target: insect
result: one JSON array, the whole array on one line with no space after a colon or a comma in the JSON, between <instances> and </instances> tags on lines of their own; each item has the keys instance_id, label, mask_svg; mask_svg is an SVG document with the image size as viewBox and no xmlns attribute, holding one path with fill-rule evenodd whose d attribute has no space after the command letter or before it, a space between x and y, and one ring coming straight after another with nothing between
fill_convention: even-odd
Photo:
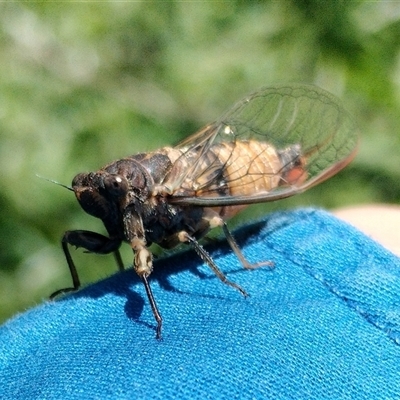
<instances>
[{"instance_id":1,"label":"insect","mask_svg":"<svg viewBox=\"0 0 400 400\"><path fill-rule=\"evenodd\" d=\"M242 254L226 224L226 220L250 204L282 199L302 192L332 176L347 165L355 155L358 139L356 126L339 101L331 94L315 86L301 85L284 85L262 89L241 100L218 119L174 147L165 147L150 153L141 153L112 162L96 172L80 173L74 177L71 188L84 211L102 220L109 236L85 230L66 231L62 239L62 246L71 274L73 287L59 290L51 296L79 289L80 280L69 250L69 245L83 248L89 252L104 254L114 253L119 269L124 269L119 250L122 242L127 242L133 250L133 267L143 283L156 321L156 337L161 339L162 319L149 283L149 277L153 269L152 255L147 246L154 243L168 249L183 243L189 243L221 281L247 296L245 290L227 278L202 246L197 242L211 229L221 226L231 248L245 268L253 268Z\"/></svg>"}]
</instances>

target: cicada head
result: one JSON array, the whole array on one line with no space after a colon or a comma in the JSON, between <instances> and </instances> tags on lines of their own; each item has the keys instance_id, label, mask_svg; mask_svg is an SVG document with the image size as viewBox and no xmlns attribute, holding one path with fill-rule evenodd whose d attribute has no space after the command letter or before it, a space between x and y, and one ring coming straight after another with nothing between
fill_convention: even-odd
<instances>
[{"instance_id":1,"label":"cicada head","mask_svg":"<svg viewBox=\"0 0 400 400\"><path fill-rule=\"evenodd\" d=\"M75 176L72 182L72 187L77 199L84 211L93 216L103 220L107 218L111 212L115 210L116 205L119 203L121 198L125 198L127 196L129 189L129 185L127 180L124 176L116 174L111 174L104 171L102 171L95 173L81 173Z\"/></svg>"}]
</instances>

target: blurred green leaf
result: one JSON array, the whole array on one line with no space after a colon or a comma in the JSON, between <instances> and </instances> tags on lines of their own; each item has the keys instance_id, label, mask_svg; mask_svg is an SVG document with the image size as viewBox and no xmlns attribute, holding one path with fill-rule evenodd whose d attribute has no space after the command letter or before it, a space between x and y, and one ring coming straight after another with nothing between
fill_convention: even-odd
<instances>
[{"instance_id":1,"label":"blurred green leaf","mask_svg":"<svg viewBox=\"0 0 400 400\"><path fill-rule=\"evenodd\" d=\"M400 119L400 6L398 2L292 1L283 2L265 1L177 2L48 2L2 3L0 7L0 158L1 175L0 212L0 319L4 319L40 301L53 291L68 284L70 279L59 243L62 233L68 229L91 229L104 233L103 224L82 212L71 192L36 177L36 173L69 186L75 173L96 169L113 160L131 154L173 144L216 118L243 96L263 86L285 82L314 83L340 97L360 126L361 142L359 154L351 166L336 177L300 196L278 202L251 207L231 222L236 225L276 209L300 206L338 207L342 205L372 202L400 203L400 137L398 130ZM78 249L74 254L83 282L89 282L111 274L115 269L112 258L84 254ZM126 265L132 262L129 247L123 251Z\"/></svg>"}]
</instances>

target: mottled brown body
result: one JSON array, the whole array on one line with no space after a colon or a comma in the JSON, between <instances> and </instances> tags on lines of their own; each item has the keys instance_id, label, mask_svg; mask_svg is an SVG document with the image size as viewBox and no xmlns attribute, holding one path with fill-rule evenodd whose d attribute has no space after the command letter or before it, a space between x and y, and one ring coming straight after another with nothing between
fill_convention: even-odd
<instances>
[{"instance_id":1,"label":"mottled brown body","mask_svg":"<svg viewBox=\"0 0 400 400\"><path fill-rule=\"evenodd\" d=\"M236 105L216 122L207 126L175 147L166 147L150 153L143 153L112 162L96 172L78 174L73 180L71 189L86 212L102 220L109 236L82 230L65 232L62 243L73 281L73 287L57 291L54 295L79 288L80 281L67 245L82 247L91 252L104 254L114 252L120 270L124 267L118 250L122 242L128 242L134 254L133 267L143 281L157 324L157 338L161 337L162 320L148 281L153 268L152 257L148 247L152 242L169 249L183 243L189 243L222 281L248 296L241 287L227 279L198 242L210 229L221 226L230 245L245 268L252 268L239 249L224 222L249 204L283 198L300 192L328 178L345 166L354 157L357 138L351 119L332 95L312 86L296 85L265 89L257 92Z\"/></svg>"}]
</instances>

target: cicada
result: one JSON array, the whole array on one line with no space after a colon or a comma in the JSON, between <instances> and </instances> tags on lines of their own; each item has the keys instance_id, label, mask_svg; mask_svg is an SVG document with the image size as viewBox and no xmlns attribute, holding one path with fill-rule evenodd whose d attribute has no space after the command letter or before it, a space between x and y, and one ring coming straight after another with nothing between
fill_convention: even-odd
<instances>
[{"instance_id":1,"label":"cicada","mask_svg":"<svg viewBox=\"0 0 400 400\"><path fill-rule=\"evenodd\" d=\"M149 153L141 153L111 162L96 172L80 173L74 177L71 188L84 211L102 220L109 236L85 230L66 231L62 239L62 245L72 277L73 287L56 291L53 296L80 288L80 280L69 250L69 245L83 248L89 252L104 254L114 253L119 269L124 269L119 250L122 242L128 243L133 251L133 267L143 283L156 321L156 337L161 338L162 319L148 281L153 269L153 258L148 246L155 243L163 248L170 249L182 243L189 243L221 281L247 296L245 290L227 278L198 241L215 227L221 227L231 248L245 268L255 267L246 260L228 228L225 221L250 204L282 199L302 192L332 176L346 166L354 157L358 141L356 125L336 97L318 87L292 84L261 89L240 101L215 121L173 147L165 147Z\"/></svg>"}]
</instances>

